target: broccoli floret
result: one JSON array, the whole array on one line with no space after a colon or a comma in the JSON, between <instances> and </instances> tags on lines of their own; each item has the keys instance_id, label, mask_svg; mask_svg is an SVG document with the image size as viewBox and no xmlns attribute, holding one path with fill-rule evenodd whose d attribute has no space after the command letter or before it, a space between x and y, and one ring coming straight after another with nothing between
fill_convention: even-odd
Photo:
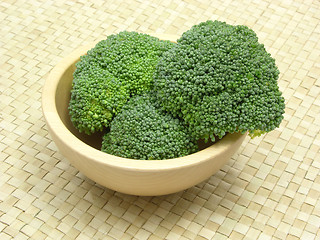
<instances>
[{"instance_id":1,"label":"broccoli floret","mask_svg":"<svg viewBox=\"0 0 320 240\"><path fill-rule=\"evenodd\" d=\"M117 114L130 96L127 88L121 84L122 83L107 70L93 67L87 69L87 71L81 73L73 80L73 87L71 91L71 98L69 104L69 113L71 117L71 120L78 130L87 134L90 134L98 131L102 131L104 127L109 125L114 115Z\"/></svg>"},{"instance_id":2,"label":"broccoli floret","mask_svg":"<svg viewBox=\"0 0 320 240\"><path fill-rule=\"evenodd\" d=\"M73 75L73 87L69 107L69 111L73 124L79 131L88 134L103 130L103 128L108 127L112 119L119 111L123 105L130 97L142 94L150 89L153 84L153 75L156 66L161 55L175 44L169 41L164 41L146 34L140 34L136 32L129 32L125 31L117 34L108 36L106 40L101 41L85 55L80 57L80 61L76 63L76 69Z\"/></svg>"},{"instance_id":3,"label":"broccoli floret","mask_svg":"<svg viewBox=\"0 0 320 240\"><path fill-rule=\"evenodd\" d=\"M148 91L153 84L153 75L160 56L166 51L174 46L175 44L169 41L160 40L157 38L146 34L124 31L117 34L108 36L107 39L101 41L92 49L87 52L87 55L81 57L81 61L76 66L77 68L74 74L75 77L82 72L93 66L99 67L108 70L113 75L117 77L129 90L131 95L140 94L146 91Z\"/></svg>"},{"instance_id":4,"label":"broccoli floret","mask_svg":"<svg viewBox=\"0 0 320 240\"><path fill-rule=\"evenodd\" d=\"M154 88L158 99L164 109L170 112L175 116L183 118L195 138L210 139L214 140L215 136L222 138L226 133L243 132L249 131L250 136L256 136L274 129L279 126L283 118L284 108L284 100L277 84L279 72L274 60L269 53L265 50L264 45L260 44L254 31L245 26L234 26L218 21L207 21L194 26L183 34L176 45L164 54L158 64L154 77Z\"/></svg>"},{"instance_id":5,"label":"broccoli floret","mask_svg":"<svg viewBox=\"0 0 320 240\"><path fill-rule=\"evenodd\" d=\"M147 160L157 160L174 158L184 156L197 151L197 143L188 131L184 124L177 119L166 113L161 111L159 107L149 94L142 95L131 98L122 109L121 113L118 114L111 123L110 130L103 138L102 151L114 155L127 158Z\"/></svg>"}]
</instances>

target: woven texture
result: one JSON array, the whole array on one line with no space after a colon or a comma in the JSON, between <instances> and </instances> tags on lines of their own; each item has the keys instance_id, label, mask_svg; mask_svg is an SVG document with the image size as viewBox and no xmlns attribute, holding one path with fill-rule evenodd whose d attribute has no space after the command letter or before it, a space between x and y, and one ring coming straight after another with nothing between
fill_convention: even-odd
<instances>
[{"instance_id":1,"label":"woven texture","mask_svg":"<svg viewBox=\"0 0 320 240\"><path fill-rule=\"evenodd\" d=\"M320 91L320 2L316 0L276 1L255 0L231 1L186 0L182 1L161 0L157 1L140 0L128 1L47 1L1 0L0 5L0 92L1 96L0 137L0 239L135 239L296 239L320 239ZM262 137L253 139L247 138L236 155L216 174L206 181L185 191L162 197L141 197L124 195L102 187L81 174L60 154L47 131L41 109L41 91L50 70L64 57L78 47L122 30L131 30L149 33L181 34L193 25L209 19L224 21L230 24L244 24L255 30L260 40L275 59L281 72L279 84L286 100L286 112L281 127Z\"/></svg>"}]
</instances>

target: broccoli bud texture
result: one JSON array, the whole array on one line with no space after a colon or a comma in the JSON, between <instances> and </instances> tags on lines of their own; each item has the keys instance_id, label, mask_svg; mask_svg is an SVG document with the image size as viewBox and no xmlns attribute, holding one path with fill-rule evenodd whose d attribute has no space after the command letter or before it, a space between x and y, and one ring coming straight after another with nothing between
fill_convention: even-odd
<instances>
[{"instance_id":1,"label":"broccoli bud texture","mask_svg":"<svg viewBox=\"0 0 320 240\"><path fill-rule=\"evenodd\" d=\"M108 71L101 68L89 68L83 73L78 75L74 80L71 92L71 99L69 105L69 113L71 116L71 120L75 126L77 126L78 130L87 134L90 134L98 131L102 131L104 127L109 125L114 115L118 113L121 108L127 101L130 96L128 89L116 78Z\"/></svg>"},{"instance_id":2,"label":"broccoli bud texture","mask_svg":"<svg viewBox=\"0 0 320 240\"><path fill-rule=\"evenodd\" d=\"M122 109L121 113L116 116L112 122L110 127L110 131L104 136L102 146L102 151L114 155L127 158L147 160L159 159L157 160L181 157L197 151L197 141L192 137L183 123L169 114L160 110L160 108L148 93L147 95L133 97L129 101Z\"/></svg>"},{"instance_id":3,"label":"broccoli bud texture","mask_svg":"<svg viewBox=\"0 0 320 240\"><path fill-rule=\"evenodd\" d=\"M282 94L279 90L277 83L279 72L274 60L269 53L265 50L264 45L260 44L254 31L245 26L235 26L217 21L207 21L194 26L183 34L174 47L164 53L157 66L154 76L154 90L163 108L175 116L183 119L195 138L210 139L214 140L215 136L221 138L227 133L240 132L244 133L248 131L251 136L257 136L270 131L279 126L282 120L285 106Z\"/></svg>"}]
</instances>

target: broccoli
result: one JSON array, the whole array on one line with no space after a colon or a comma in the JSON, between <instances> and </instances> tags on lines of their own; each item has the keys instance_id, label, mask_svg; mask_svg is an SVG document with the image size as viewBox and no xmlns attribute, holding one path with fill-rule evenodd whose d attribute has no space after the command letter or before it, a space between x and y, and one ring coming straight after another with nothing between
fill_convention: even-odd
<instances>
[{"instance_id":1,"label":"broccoli","mask_svg":"<svg viewBox=\"0 0 320 240\"><path fill-rule=\"evenodd\" d=\"M173 118L170 114L163 112L154 100L148 93L144 95L133 97L123 107L121 112L111 121L110 131L104 135L101 151L114 155L127 158L147 160L151 160L155 159L159 160L179 157L187 155L197 151L197 141L193 138L184 125L179 119Z\"/></svg>"},{"instance_id":2,"label":"broccoli","mask_svg":"<svg viewBox=\"0 0 320 240\"><path fill-rule=\"evenodd\" d=\"M149 90L153 84L153 73L161 55L175 44L169 41L164 41L146 34L142 34L135 32L129 32L125 31L107 37L107 39L101 41L93 48L88 51L86 55L80 57L80 61L76 63L76 69L73 75L74 79L72 84L71 97L69 104L69 113L71 117L71 121L78 130L87 134L93 133L97 131L101 131L109 125L114 116L120 111L122 106L127 102L129 98L136 95L140 95Z\"/></svg>"},{"instance_id":3,"label":"broccoli","mask_svg":"<svg viewBox=\"0 0 320 240\"><path fill-rule=\"evenodd\" d=\"M247 132L253 137L270 131L278 127L282 120L285 106L282 94L279 90L277 83L279 72L274 60L269 53L265 50L264 45L260 44L254 31L245 26L234 26L218 21L207 21L194 26L183 34L176 45L163 54L154 73L154 90L158 100L161 104L162 108L170 112L173 116L182 118L188 126L194 137L198 139L214 140L216 135L221 139L226 133Z\"/></svg>"},{"instance_id":4,"label":"broccoli","mask_svg":"<svg viewBox=\"0 0 320 240\"><path fill-rule=\"evenodd\" d=\"M128 89L116 78L107 70L100 68L93 67L87 69L87 71L80 74L73 80L73 87L71 91L71 97L69 105L69 113L71 117L71 120L81 133L82 132L89 134L99 131L103 131L104 127L109 126L113 116L117 114L130 96Z\"/></svg>"},{"instance_id":5,"label":"broccoli","mask_svg":"<svg viewBox=\"0 0 320 240\"><path fill-rule=\"evenodd\" d=\"M285 106L284 100L277 84L279 72L274 60L259 41L254 31L245 26L234 26L218 21L207 21L194 26L178 39L177 44L167 41L163 41L145 34L125 31L111 36L100 42L76 63L69 105L71 120L79 131L89 134L108 128L102 140L102 151L114 155L127 158L151 160L156 159L160 160L181 157L195 152L199 149L197 144L199 139L212 140L223 137L226 133L247 132L253 137L269 132L279 126L282 120Z\"/></svg>"}]
</instances>

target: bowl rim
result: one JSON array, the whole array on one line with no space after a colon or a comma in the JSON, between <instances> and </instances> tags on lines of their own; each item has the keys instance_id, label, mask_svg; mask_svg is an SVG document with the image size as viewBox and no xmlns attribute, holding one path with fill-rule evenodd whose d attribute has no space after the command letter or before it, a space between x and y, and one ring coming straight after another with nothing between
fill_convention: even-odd
<instances>
[{"instance_id":1,"label":"bowl rim","mask_svg":"<svg viewBox=\"0 0 320 240\"><path fill-rule=\"evenodd\" d=\"M43 87L42 96L42 109L44 117L49 129L49 133L60 140L65 145L74 152L92 161L100 164L112 166L114 168L126 169L133 171L145 172L174 170L179 168L183 168L195 166L219 156L228 150L236 142L243 141L246 134L236 133L231 134L227 133L224 137L214 144L204 149L189 155L183 157L160 160L141 160L125 158L116 156L103 152L88 145L72 134L62 121L58 113L56 103L56 92L59 82L65 71L90 49L96 45L100 40L91 43L77 48L59 62L50 72ZM176 41L177 36L164 34L149 34L162 39Z\"/></svg>"}]
</instances>

